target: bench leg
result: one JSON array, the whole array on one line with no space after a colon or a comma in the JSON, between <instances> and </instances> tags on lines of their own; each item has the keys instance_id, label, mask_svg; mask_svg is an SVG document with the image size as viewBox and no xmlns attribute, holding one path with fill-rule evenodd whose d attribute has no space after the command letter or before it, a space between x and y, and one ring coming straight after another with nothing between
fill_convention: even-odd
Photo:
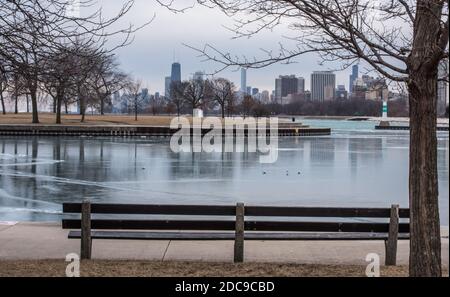
<instances>
[{"instance_id":1,"label":"bench leg","mask_svg":"<svg viewBox=\"0 0 450 297\"><path fill-rule=\"evenodd\" d=\"M91 229L91 207L90 202L86 201L85 200L82 204L81 223L81 259L84 260L88 259L87 260L91 259L92 246Z\"/></svg>"},{"instance_id":2,"label":"bench leg","mask_svg":"<svg viewBox=\"0 0 450 297\"><path fill-rule=\"evenodd\" d=\"M244 262L244 204L242 203L238 203L236 207L236 220L235 233L234 254L234 263L240 263Z\"/></svg>"}]
</instances>

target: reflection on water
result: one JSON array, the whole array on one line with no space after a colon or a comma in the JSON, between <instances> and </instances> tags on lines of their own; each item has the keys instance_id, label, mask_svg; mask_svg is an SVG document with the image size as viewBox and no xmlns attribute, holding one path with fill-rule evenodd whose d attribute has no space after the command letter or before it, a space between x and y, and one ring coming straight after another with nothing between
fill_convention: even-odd
<instances>
[{"instance_id":1,"label":"reflection on water","mask_svg":"<svg viewBox=\"0 0 450 297\"><path fill-rule=\"evenodd\" d=\"M248 204L273 205L358 206L386 207L393 203L397 203L406 208L408 204L408 152L409 138L406 132L339 131L327 137L280 138L279 159L275 164L259 164L259 153L172 153L167 140L155 139L88 138L50 138L0 137L0 221L13 220L57 220L61 211L61 203L89 198L95 202L103 202L232 204L240 200ZM439 171L441 214L442 223L448 226L448 200L449 140L448 133L439 135Z\"/></svg>"}]
</instances>

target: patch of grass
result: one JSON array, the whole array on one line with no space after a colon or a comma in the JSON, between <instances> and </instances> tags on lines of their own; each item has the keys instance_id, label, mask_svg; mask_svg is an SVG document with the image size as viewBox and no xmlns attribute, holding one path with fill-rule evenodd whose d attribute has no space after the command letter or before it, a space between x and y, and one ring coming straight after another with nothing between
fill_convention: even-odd
<instances>
[{"instance_id":1,"label":"patch of grass","mask_svg":"<svg viewBox=\"0 0 450 297\"><path fill-rule=\"evenodd\" d=\"M62 125L84 125L88 126L103 125L140 125L163 126L168 126L174 116L162 116L140 115L137 122L134 120L134 116L130 115L86 115L85 122L81 123L81 115L72 114L68 115L64 114L62 117ZM0 124L22 124L31 125L32 117L30 113L23 113L15 114L9 113L5 115L0 115ZM46 125L55 124L55 114L49 113L40 113L39 115L40 125Z\"/></svg>"}]
</instances>

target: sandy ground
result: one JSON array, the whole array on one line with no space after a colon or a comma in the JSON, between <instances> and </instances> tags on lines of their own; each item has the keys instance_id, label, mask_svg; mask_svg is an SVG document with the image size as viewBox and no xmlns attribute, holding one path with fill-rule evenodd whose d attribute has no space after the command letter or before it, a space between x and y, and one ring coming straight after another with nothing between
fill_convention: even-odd
<instances>
[{"instance_id":1,"label":"sandy ground","mask_svg":"<svg viewBox=\"0 0 450 297\"><path fill-rule=\"evenodd\" d=\"M93 261L82 261L80 267L80 273L82 277L104 277L108 276L117 277L125 277L129 276L138 277L204 277L208 276L217 277L317 277L364 277L366 268L365 266L328 265L281 264L259 263L247 263L241 264L219 263L193 262L161 262L139 261L107 261L95 260ZM60 260L42 260L38 261L0 261L0 277L22 277L26 276L39 277L64 277L66 268L68 263ZM394 277L404 277L408 276L408 268L404 266L399 266L395 267L381 267L381 276ZM443 274L449 276L446 270Z\"/></svg>"}]
</instances>

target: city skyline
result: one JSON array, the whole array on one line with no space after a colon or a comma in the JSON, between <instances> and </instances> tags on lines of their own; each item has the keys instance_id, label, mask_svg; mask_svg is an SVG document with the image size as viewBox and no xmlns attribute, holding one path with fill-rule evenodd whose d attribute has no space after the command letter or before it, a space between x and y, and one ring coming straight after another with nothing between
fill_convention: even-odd
<instances>
[{"instance_id":1,"label":"city skyline","mask_svg":"<svg viewBox=\"0 0 450 297\"><path fill-rule=\"evenodd\" d=\"M220 49L229 49L233 54L241 56L245 55L250 58L265 56L259 48L277 50L278 38L281 28L249 39L232 39L233 35L223 27L232 24L230 19L218 11L199 6L182 14L175 14L157 4L141 0L136 0L135 8L129 14L133 16L134 23L141 24L156 15L152 23L135 34L134 42L125 48L121 48L116 51L118 61L123 70L142 80L145 87L148 87L151 93L159 92L164 94L165 88L165 77L170 75L170 65L174 62L180 62L183 66L182 79L188 79L190 75L201 69L207 74L213 73L222 66L209 61L205 62L198 57L198 53L183 44L198 48L202 48L205 44L211 44ZM321 66L319 57L313 54L298 58L293 64L285 65L275 65L262 69L248 69L247 85L271 92L275 88L274 79L280 75L289 75L294 74L299 77L304 77L306 86L310 85L309 76L313 71L322 70L338 70L342 65L337 63ZM217 74L216 77L223 77L232 81L240 88L241 71L239 67L225 70ZM102 0L99 4L104 4L104 15L111 15L118 10L120 3ZM348 69L341 71L335 71L337 84L348 85ZM173 21L177 21L177 26L173 26ZM117 41L115 37L110 42ZM280 40L288 42L284 39Z\"/></svg>"}]
</instances>

